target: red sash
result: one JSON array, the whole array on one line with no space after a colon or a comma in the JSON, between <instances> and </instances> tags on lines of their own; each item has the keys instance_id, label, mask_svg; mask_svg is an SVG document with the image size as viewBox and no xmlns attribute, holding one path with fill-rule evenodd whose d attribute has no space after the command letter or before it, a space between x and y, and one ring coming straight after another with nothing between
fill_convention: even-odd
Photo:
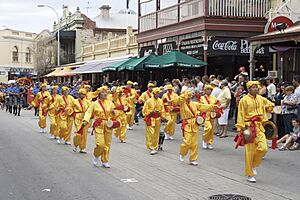
<instances>
[{"instance_id":1,"label":"red sash","mask_svg":"<svg viewBox=\"0 0 300 200\"><path fill-rule=\"evenodd\" d=\"M150 92L147 90L146 94L147 94L150 99L152 97Z\"/></svg>"}]
</instances>

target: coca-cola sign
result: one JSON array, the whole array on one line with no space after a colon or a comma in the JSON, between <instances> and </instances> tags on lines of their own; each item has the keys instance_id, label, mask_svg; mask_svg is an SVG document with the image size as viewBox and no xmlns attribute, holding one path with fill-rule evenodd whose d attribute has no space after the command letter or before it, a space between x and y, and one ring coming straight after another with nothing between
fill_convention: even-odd
<instances>
[{"instance_id":1,"label":"coca-cola sign","mask_svg":"<svg viewBox=\"0 0 300 200\"><path fill-rule=\"evenodd\" d=\"M217 37L213 37L208 43L208 53L211 55L246 55L246 56L250 54L250 43L246 39L238 38L229 38ZM255 54L258 55L264 55L266 54L268 49L263 47L257 48Z\"/></svg>"}]
</instances>

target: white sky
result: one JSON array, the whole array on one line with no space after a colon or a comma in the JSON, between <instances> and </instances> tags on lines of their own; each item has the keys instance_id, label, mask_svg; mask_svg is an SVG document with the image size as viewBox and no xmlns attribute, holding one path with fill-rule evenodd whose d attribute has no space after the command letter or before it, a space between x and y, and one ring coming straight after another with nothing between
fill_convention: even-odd
<instances>
[{"instance_id":1,"label":"white sky","mask_svg":"<svg viewBox=\"0 0 300 200\"><path fill-rule=\"evenodd\" d=\"M48 8L38 8L37 5L42 4L46 4L54 8L58 11L60 18L62 15L62 5L69 5L69 11L73 13L76 11L77 6L79 6L82 13L87 14L87 9L85 9L90 1L89 7L88 16L92 19L98 15L99 15L100 11L98 8L102 5L107 4L112 7L111 12L117 12L122 9L126 9L126 0L0 0L0 29L8 28L13 29L32 32L38 33L45 29L52 30L53 23L57 18L54 12ZM130 8L136 12L137 12L137 0L130 0Z\"/></svg>"}]
</instances>

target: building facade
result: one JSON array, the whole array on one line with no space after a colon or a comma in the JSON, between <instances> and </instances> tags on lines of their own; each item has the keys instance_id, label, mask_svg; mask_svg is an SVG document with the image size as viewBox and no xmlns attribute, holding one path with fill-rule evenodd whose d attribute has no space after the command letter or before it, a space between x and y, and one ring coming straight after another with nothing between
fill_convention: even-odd
<instances>
[{"instance_id":1,"label":"building facade","mask_svg":"<svg viewBox=\"0 0 300 200\"><path fill-rule=\"evenodd\" d=\"M28 76L32 76L34 73L34 67L33 62L34 64L35 54L34 49L35 43L34 39L37 35L34 33L27 32L9 29L0 30L0 82L7 82L8 80L12 80L18 77Z\"/></svg>"}]
</instances>

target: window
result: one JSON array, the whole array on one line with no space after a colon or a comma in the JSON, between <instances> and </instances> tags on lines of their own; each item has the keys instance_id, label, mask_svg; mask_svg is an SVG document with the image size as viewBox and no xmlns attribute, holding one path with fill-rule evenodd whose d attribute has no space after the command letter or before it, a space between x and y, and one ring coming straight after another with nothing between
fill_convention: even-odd
<instances>
[{"instance_id":1,"label":"window","mask_svg":"<svg viewBox=\"0 0 300 200\"><path fill-rule=\"evenodd\" d=\"M13 47L12 56L12 61L14 62L18 62L18 50L17 46L15 46Z\"/></svg>"},{"instance_id":2,"label":"window","mask_svg":"<svg viewBox=\"0 0 300 200\"><path fill-rule=\"evenodd\" d=\"M29 47L26 49L25 58L26 63L31 63L31 51Z\"/></svg>"}]
</instances>

